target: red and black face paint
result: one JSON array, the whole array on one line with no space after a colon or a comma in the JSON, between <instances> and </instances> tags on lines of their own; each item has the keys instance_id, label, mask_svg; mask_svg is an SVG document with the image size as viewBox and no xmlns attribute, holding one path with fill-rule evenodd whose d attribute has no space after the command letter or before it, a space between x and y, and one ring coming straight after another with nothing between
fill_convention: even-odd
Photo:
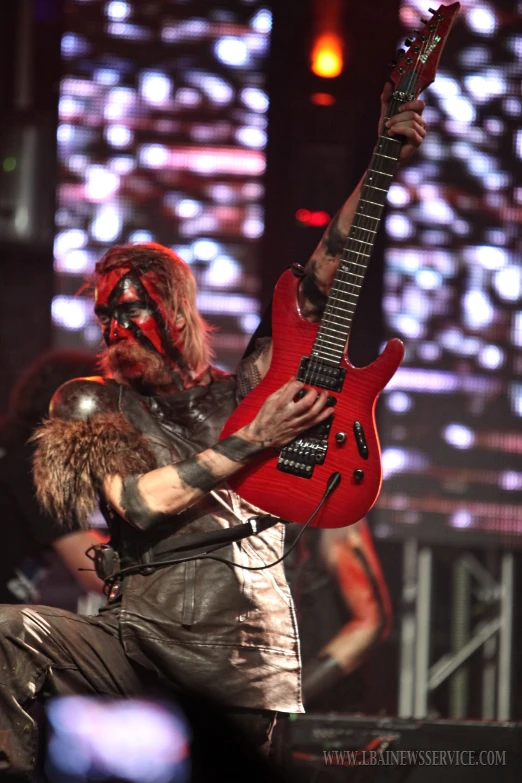
<instances>
[{"instance_id":1,"label":"red and black face paint","mask_svg":"<svg viewBox=\"0 0 522 783\"><path fill-rule=\"evenodd\" d=\"M172 333L167 326L164 306L149 278L141 277L131 270L125 269L115 269L101 276L97 287L95 312L101 323L104 340L109 347L124 340L133 339L147 349L160 354L180 368L187 369L186 363L182 354L175 344Z\"/></svg>"}]
</instances>

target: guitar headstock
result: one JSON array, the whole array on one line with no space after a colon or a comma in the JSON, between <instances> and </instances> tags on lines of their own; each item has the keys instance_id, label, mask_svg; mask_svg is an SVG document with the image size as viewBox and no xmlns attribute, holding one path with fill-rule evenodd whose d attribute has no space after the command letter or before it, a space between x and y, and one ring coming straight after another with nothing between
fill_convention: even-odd
<instances>
[{"instance_id":1,"label":"guitar headstock","mask_svg":"<svg viewBox=\"0 0 522 783\"><path fill-rule=\"evenodd\" d=\"M460 8L460 3L456 2L450 5L441 5L437 11L430 9L432 16L431 20L421 20L423 27L415 32L417 37L406 39L407 51L401 50L399 54L399 59L390 75L390 80L394 86L394 97L401 102L414 99L428 86L434 81L440 57L447 38Z\"/></svg>"}]
</instances>

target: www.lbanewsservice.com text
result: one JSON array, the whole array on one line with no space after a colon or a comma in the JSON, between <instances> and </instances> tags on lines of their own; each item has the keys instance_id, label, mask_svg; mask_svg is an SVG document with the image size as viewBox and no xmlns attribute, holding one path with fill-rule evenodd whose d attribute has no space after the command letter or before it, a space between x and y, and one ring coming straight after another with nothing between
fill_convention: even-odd
<instances>
[{"instance_id":1,"label":"www.lbanewsservice.com text","mask_svg":"<svg viewBox=\"0 0 522 783\"><path fill-rule=\"evenodd\" d=\"M382 750L324 750L324 762L326 766L466 766L506 766L506 750Z\"/></svg>"}]
</instances>

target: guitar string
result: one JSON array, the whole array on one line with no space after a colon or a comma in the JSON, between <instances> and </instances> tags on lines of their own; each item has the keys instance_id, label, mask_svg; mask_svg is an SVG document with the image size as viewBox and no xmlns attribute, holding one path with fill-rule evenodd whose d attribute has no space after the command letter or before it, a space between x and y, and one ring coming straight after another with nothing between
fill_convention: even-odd
<instances>
[{"instance_id":1,"label":"guitar string","mask_svg":"<svg viewBox=\"0 0 522 783\"><path fill-rule=\"evenodd\" d=\"M371 239L368 233L374 233L375 229L370 229L368 220L374 221L373 225L381 219L380 215L385 205L386 198L384 198L382 204L377 203L379 216L373 215L365 215L362 212L363 221L361 226L357 220L352 225L346 245L343 249L342 260L347 262L348 268L344 273L341 267L341 272L336 280L340 284L334 289L328 314L333 325L330 328L327 323L318 336L317 345L323 348L328 347L332 353L337 352L341 358L344 351L344 346L346 342L346 338L337 338L342 345L340 346L325 346L329 338L328 331L342 332L342 329L349 331L352 316L355 309L349 312L348 317L340 316L336 310L346 312L345 302L343 302L343 297L352 297L357 298L357 289L360 289L361 285L353 282L350 278L355 276L361 281L365 272L361 275L354 273L353 268L355 266L359 269L365 270L368 264L368 261L362 264L357 261L347 259L343 257L346 253L355 253L364 257L369 257L369 254L364 254L364 247L360 246L372 244L367 240ZM369 195L367 191L372 190L387 191L389 188L381 188L380 185L386 185L387 183L381 181L381 176L388 176L389 172L379 171L376 166L373 173L377 176L368 177L368 180L364 185L362 197ZM420 47L417 57L417 62L407 78L411 81L416 73L421 73L423 68L422 59L424 52L430 45L430 36L428 36L423 46ZM393 150L389 149L388 139L384 138L379 148L384 155ZM339 316L344 320L348 320L348 327L338 322ZM365 238L357 237L357 232L360 232ZM393 114L393 110L390 110L389 117ZM335 326L340 326L341 330L337 330ZM367 203L372 199L367 199L365 203ZM368 181L373 180L373 185ZM346 286L349 286L349 290L346 290ZM342 304L339 308L339 300ZM389 139L391 142L396 140ZM375 167L371 165L372 170ZM353 304L351 301L347 304ZM336 359L340 362L340 358ZM419 60L421 64L419 67Z\"/></svg>"},{"instance_id":2,"label":"guitar string","mask_svg":"<svg viewBox=\"0 0 522 783\"><path fill-rule=\"evenodd\" d=\"M385 206L386 196L382 204L377 202L377 215L363 215L362 221L356 220L350 230L346 245L343 249L342 260L347 262L347 270L342 269L335 282L339 284L334 289L328 316L330 316L331 327L327 324L318 337L317 344L324 349L329 338L328 331L349 331L352 316L355 310L349 312L347 317L340 316L338 311L347 312L346 299L350 297L357 298L357 291L362 286L351 279L355 276L361 281L365 273L360 275L353 270L354 265L358 270L365 270L369 262L360 263L360 258L356 261L344 258L345 254L355 253L368 259L370 255L364 253L365 246L369 245L370 234L377 230L370 228L369 220L374 221L372 225L381 220L381 213ZM378 167L371 164L372 174L364 184L362 197L371 195L364 201L368 203L375 197L371 194L372 190L387 191L388 187L382 188L386 183L382 181L382 177L388 176L389 172L379 171ZM426 49L429 45L429 36L424 46L420 48L417 58L417 62L407 78L411 81L416 73L422 69L422 65L419 68L419 59L422 64L423 48ZM343 355L346 338L337 338L342 346L328 346L333 353L339 353L339 357ZM385 155L393 150L389 149L388 139L383 138L379 147L380 152ZM339 317L348 320L348 327L338 322ZM390 107L389 117L395 111ZM341 330L337 330L335 326L341 326ZM354 304L349 300L347 304ZM371 208L366 210L372 212Z\"/></svg>"},{"instance_id":3,"label":"guitar string","mask_svg":"<svg viewBox=\"0 0 522 783\"><path fill-rule=\"evenodd\" d=\"M364 249L372 238L369 234L376 233L386 201L386 195L382 204L378 201L372 203L372 199L364 199L369 189L388 190L389 186L382 188L386 183L381 181L383 177L389 177L390 173L376 163L375 158L380 154L393 159L395 164L400 153L400 148L396 157L389 155L398 141L382 135L382 139L372 157L370 165L373 174L365 180L358 206L364 201L365 206L357 216L361 219L352 224L346 243L341 254L341 263L346 263L346 270L341 266L340 273L336 277L325 311L327 322L324 327L324 316L313 348L332 353L337 364L341 361L355 308L347 314L346 300L348 296L357 299L369 261L369 254L364 254ZM415 76L420 76L425 66L421 58L429 47L439 26L438 22L431 36L427 37L417 56L417 62L406 78L406 91L410 91ZM319 376L322 366L320 357L311 356L304 382L312 383ZM346 333L346 337L332 338L328 331ZM367 214L373 211L372 206L377 206L377 215ZM360 264L360 257L368 257L368 261ZM391 102L389 116L396 110ZM353 260L353 252L359 256L358 262ZM348 322L348 326L339 322L339 318ZM354 272L354 266L363 273ZM353 277L357 278L360 282L355 284ZM343 344L337 346L333 339ZM373 180L374 186L370 184L369 180ZM370 228L370 219L374 227ZM360 238L361 233L365 239Z\"/></svg>"}]
</instances>

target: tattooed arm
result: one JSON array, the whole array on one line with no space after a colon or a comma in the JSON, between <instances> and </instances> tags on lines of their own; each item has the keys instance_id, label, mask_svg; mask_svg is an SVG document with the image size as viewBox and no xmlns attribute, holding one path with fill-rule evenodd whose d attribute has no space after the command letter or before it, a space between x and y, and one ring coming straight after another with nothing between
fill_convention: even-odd
<instances>
[{"instance_id":1,"label":"tattooed arm","mask_svg":"<svg viewBox=\"0 0 522 783\"><path fill-rule=\"evenodd\" d=\"M340 256L360 198L364 175L360 182L330 223L317 247L306 265L306 276L300 291L299 304L303 315L311 321L318 320L322 314L320 302L314 296L315 302L307 293L307 284L314 283L322 294L328 296L338 267ZM399 163L407 160L422 141L426 133L425 128L426 124L421 115L425 105L422 101L416 100L402 104L398 113L385 122L389 135L405 137L399 158ZM387 109L392 93L391 85L387 84L381 98L381 116L379 122L379 131L387 115Z\"/></svg>"},{"instance_id":2,"label":"tattooed arm","mask_svg":"<svg viewBox=\"0 0 522 783\"><path fill-rule=\"evenodd\" d=\"M147 528L191 506L266 449L280 447L290 442L296 435L332 415L332 409L326 406L328 391L319 393L309 388L299 400L295 399L299 392L305 388L303 383L292 380L268 397L253 421L216 445L187 460L151 471L139 476L130 476L123 479L118 475L107 476L104 483L104 495L111 506L132 525L141 529Z\"/></svg>"}]
</instances>

